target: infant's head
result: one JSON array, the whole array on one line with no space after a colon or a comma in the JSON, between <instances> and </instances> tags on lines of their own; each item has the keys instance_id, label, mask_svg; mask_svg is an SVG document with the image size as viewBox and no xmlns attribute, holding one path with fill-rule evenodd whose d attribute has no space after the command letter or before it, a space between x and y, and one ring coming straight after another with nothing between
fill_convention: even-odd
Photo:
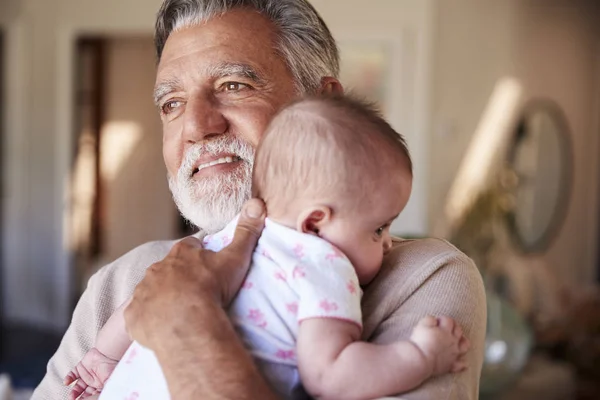
<instances>
[{"instance_id":1,"label":"infant's head","mask_svg":"<svg viewBox=\"0 0 600 400\"><path fill-rule=\"evenodd\" d=\"M253 195L265 201L269 218L277 222L302 232L320 236L342 250L354 265L362 285L370 282L379 270L384 253L391 247L390 224L407 205L412 185L412 165L405 141L380 115L373 106L351 97L325 97L300 100L284 108L272 120L257 150L253 176Z\"/></svg>"}]
</instances>

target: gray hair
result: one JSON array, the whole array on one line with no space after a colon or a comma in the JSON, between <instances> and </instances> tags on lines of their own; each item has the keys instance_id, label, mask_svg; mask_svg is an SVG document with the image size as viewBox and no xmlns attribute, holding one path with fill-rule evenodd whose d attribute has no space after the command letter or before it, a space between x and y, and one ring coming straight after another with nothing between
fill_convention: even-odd
<instances>
[{"instance_id":1,"label":"gray hair","mask_svg":"<svg viewBox=\"0 0 600 400\"><path fill-rule=\"evenodd\" d=\"M335 41L325 23L311 4L306 0L164 0L158 14L155 29L155 43L158 60L160 60L166 42L171 32L198 25L235 8L246 8L255 10L270 20L277 29L278 42L275 50L282 56L294 78L298 90L303 93L314 93L320 86L322 77L339 77L339 54Z\"/></svg>"}]
</instances>

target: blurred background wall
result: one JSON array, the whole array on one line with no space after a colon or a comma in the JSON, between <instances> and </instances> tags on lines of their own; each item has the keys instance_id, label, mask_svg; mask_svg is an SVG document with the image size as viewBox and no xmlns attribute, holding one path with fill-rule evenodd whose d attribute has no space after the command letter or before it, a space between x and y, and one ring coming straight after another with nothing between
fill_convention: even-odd
<instances>
[{"instance_id":1,"label":"blurred background wall","mask_svg":"<svg viewBox=\"0 0 600 400\"><path fill-rule=\"evenodd\" d=\"M429 142L430 171L428 184L429 218L431 229L443 214L446 195L494 88L502 78L512 77L518 79L523 88L525 101L534 98L551 98L562 107L569 121L574 149L575 170L571 199L564 224L547 254L563 278L573 284L591 284L597 277L598 236L600 128L598 124L600 105L600 6L597 1L529 0L485 1L451 0L436 2L436 32L433 83L432 129L427 133Z\"/></svg>"}]
</instances>

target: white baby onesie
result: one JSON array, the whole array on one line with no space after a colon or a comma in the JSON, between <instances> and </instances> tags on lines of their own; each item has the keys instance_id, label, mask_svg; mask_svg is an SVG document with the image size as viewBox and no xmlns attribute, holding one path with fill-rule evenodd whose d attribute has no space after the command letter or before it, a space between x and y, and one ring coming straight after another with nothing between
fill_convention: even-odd
<instances>
[{"instance_id":1,"label":"white baby onesie","mask_svg":"<svg viewBox=\"0 0 600 400\"><path fill-rule=\"evenodd\" d=\"M253 255L252 262L247 278L227 312L249 351L257 359L257 363L274 389L285 398L304 398L297 370L296 344L299 322L311 318L333 318L346 320L362 327L362 318L360 304L362 292L353 266L344 254L328 242L316 236L301 233L267 219L264 230ZM164 377L153 352L133 342L103 389L101 399L116 399L137 400L148 399L165 400L170 398ZM237 222L237 218L221 232L206 237L203 243L206 250L219 251L231 243ZM279 368L277 376L269 373L273 364L290 366L286 369ZM281 374L282 369L290 372Z\"/></svg>"}]
</instances>

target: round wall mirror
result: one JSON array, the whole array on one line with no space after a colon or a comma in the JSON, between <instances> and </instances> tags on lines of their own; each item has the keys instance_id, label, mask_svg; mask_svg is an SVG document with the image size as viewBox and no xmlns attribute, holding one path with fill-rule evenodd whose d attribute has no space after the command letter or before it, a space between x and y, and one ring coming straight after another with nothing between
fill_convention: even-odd
<instances>
[{"instance_id":1,"label":"round wall mirror","mask_svg":"<svg viewBox=\"0 0 600 400\"><path fill-rule=\"evenodd\" d=\"M508 152L508 166L516 176L514 191L514 206L508 216L508 223L513 239L522 251L528 253L545 251L557 234L567 209L571 189L572 173L572 157L570 133L565 115L556 103L545 100L536 100L527 105L519 122Z\"/></svg>"}]
</instances>

